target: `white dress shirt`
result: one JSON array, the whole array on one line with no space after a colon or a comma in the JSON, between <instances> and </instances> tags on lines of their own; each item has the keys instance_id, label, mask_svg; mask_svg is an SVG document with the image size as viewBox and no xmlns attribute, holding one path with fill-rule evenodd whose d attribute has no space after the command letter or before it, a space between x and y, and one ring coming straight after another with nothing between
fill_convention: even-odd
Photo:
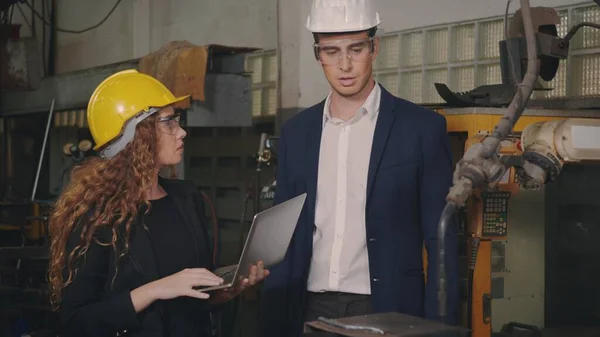
<instances>
[{"instance_id":1,"label":"white dress shirt","mask_svg":"<svg viewBox=\"0 0 600 337\"><path fill-rule=\"evenodd\" d=\"M315 216L316 229L313 236L313 251L307 289L312 292L332 291L359 294L370 294L370 280L365 221L366 195L367 178L374 132L379 110L381 90L377 82L374 88L353 119L346 122L332 117L329 111L331 93L326 99L323 116L323 127L320 148Z\"/></svg>"}]
</instances>

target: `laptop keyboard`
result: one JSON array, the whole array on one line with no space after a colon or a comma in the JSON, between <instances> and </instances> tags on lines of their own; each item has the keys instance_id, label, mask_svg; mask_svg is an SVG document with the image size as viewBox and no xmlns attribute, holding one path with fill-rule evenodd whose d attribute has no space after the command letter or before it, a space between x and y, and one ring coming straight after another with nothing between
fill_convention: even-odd
<instances>
[{"instance_id":1,"label":"laptop keyboard","mask_svg":"<svg viewBox=\"0 0 600 337\"><path fill-rule=\"evenodd\" d=\"M224 281L224 283L230 283L233 279L237 266L238 265L229 265L231 266L227 266L216 269L213 273L217 276L222 278Z\"/></svg>"}]
</instances>

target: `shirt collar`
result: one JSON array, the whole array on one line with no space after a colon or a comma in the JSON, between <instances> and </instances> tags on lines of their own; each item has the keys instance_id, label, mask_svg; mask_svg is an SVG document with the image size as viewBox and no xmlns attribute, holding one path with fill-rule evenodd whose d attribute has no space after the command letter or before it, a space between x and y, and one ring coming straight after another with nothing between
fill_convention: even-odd
<instances>
[{"instance_id":1,"label":"shirt collar","mask_svg":"<svg viewBox=\"0 0 600 337\"><path fill-rule=\"evenodd\" d=\"M363 104L357 112L356 116L347 123L351 123L358 120L364 116L368 116L371 122L375 122L377 118L379 111L381 96L381 89L378 83L375 81L375 85L371 92ZM331 96L331 91L327 97L325 102L323 114L323 121L322 126L324 127L327 122L333 120L331 116L329 108L330 104Z\"/></svg>"}]
</instances>

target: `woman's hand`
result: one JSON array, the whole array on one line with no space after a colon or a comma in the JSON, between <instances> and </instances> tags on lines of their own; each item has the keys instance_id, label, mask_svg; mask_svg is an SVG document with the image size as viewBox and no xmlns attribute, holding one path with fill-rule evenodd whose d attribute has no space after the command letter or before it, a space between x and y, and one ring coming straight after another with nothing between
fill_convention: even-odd
<instances>
[{"instance_id":1,"label":"woman's hand","mask_svg":"<svg viewBox=\"0 0 600 337\"><path fill-rule=\"evenodd\" d=\"M250 268L250 272L247 278L244 278L242 281L237 283L234 287L227 288L222 290L217 290L211 302L212 304L216 304L223 303L229 301L237 296L242 292L248 288L253 286L264 280L269 274L269 270L265 269L263 261L259 261L256 265L254 265Z\"/></svg>"},{"instance_id":2,"label":"woman's hand","mask_svg":"<svg viewBox=\"0 0 600 337\"><path fill-rule=\"evenodd\" d=\"M204 268L196 268L192 269L185 269L177 273L172 275L147 284L136 289L131 292L132 301L136 312L140 312L149 306L153 302L157 300L167 300L185 296L201 299L208 299L210 295L192 288L200 286L216 286L222 284L223 280Z\"/></svg>"},{"instance_id":3,"label":"woman's hand","mask_svg":"<svg viewBox=\"0 0 600 337\"><path fill-rule=\"evenodd\" d=\"M194 287L205 286L216 286L223 283L223 279L215 275L206 269L202 268L195 268L193 269L185 269L177 273L154 282L156 287L155 292L158 300L167 300L183 296L196 297L194 298L205 299L209 298L209 294L193 289Z\"/></svg>"}]
</instances>

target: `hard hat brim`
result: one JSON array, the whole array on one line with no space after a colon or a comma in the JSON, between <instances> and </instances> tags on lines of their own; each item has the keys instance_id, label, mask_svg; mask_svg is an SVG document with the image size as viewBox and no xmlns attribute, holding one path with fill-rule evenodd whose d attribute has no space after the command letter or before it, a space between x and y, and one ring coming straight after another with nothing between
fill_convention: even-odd
<instances>
[{"instance_id":1,"label":"hard hat brim","mask_svg":"<svg viewBox=\"0 0 600 337\"><path fill-rule=\"evenodd\" d=\"M361 28L357 28L337 29L314 29L308 28L308 30L312 33L342 33L361 32L368 31L378 26L377 24L376 26Z\"/></svg>"},{"instance_id":2,"label":"hard hat brim","mask_svg":"<svg viewBox=\"0 0 600 337\"><path fill-rule=\"evenodd\" d=\"M187 94L189 95L179 96L181 97L176 97L175 100L168 105L165 106L165 107L182 101L189 98L191 95Z\"/></svg>"}]
</instances>

